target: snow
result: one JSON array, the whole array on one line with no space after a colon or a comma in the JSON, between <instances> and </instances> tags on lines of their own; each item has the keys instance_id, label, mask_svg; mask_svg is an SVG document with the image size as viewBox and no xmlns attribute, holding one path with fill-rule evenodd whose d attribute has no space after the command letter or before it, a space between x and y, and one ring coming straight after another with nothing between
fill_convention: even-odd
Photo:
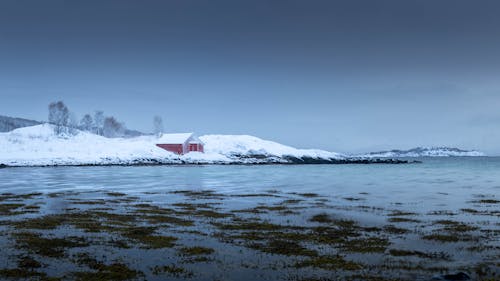
<instances>
[{"instance_id":1,"label":"snow","mask_svg":"<svg viewBox=\"0 0 500 281\"><path fill-rule=\"evenodd\" d=\"M247 135L207 135L198 137L204 144L205 153L193 152L183 155L177 155L155 146L159 143L171 143L182 142L192 137L193 133L175 134L166 134L159 138L151 135L131 138L107 138L78 130L76 135L69 135L59 136L55 135L52 125L46 124L21 128L5 133L0 133L0 164L15 166L71 165L148 164L226 164L289 163L291 157L300 159L309 158L331 160L349 158L344 155L327 151L315 149L298 149L293 147ZM352 156L356 158L383 158L437 156L485 156L479 151L469 151L445 147L419 148L408 150L399 150L385 151Z\"/></svg>"},{"instance_id":2,"label":"snow","mask_svg":"<svg viewBox=\"0 0 500 281\"><path fill-rule=\"evenodd\" d=\"M190 138L193 134L194 133L175 133L173 134L162 134L162 136L158 139L158 143L167 144L181 144L183 143Z\"/></svg>"},{"instance_id":3,"label":"snow","mask_svg":"<svg viewBox=\"0 0 500 281\"><path fill-rule=\"evenodd\" d=\"M78 130L76 135L56 136L51 125L43 124L34 126L21 128L5 133L0 133L0 163L13 166L73 165L139 164L157 163L174 164L199 164L218 163L222 164L235 163L266 163L270 162L283 163L289 162L284 157L291 156L299 158L304 157L332 159L344 158L339 154L322 150L306 149L298 149L270 141L263 140L256 137L243 135L208 135L199 137L205 144L205 153L193 152L180 156L160 148L156 144L165 142L165 139L154 136L141 136L133 138L107 138ZM186 134L177 134L179 138L184 138Z\"/></svg>"},{"instance_id":4,"label":"snow","mask_svg":"<svg viewBox=\"0 0 500 281\"><path fill-rule=\"evenodd\" d=\"M261 139L253 136L245 135L207 135L199 137L205 144L205 152L233 156L238 156L259 155L285 157L286 156L301 157L308 156L314 158L331 158L338 159L344 157L340 154L323 150L309 149L298 149L275 142Z\"/></svg>"}]
</instances>

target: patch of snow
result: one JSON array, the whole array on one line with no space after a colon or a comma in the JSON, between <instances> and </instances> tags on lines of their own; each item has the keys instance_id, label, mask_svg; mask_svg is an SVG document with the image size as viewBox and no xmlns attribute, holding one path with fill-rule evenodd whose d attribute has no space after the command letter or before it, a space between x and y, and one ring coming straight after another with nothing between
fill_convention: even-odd
<instances>
[{"instance_id":1,"label":"patch of snow","mask_svg":"<svg viewBox=\"0 0 500 281\"><path fill-rule=\"evenodd\" d=\"M193 134L194 133L174 133L172 134L161 134L163 135L159 138L158 139L158 143L169 144L183 143L190 138Z\"/></svg>"}]
</instances>

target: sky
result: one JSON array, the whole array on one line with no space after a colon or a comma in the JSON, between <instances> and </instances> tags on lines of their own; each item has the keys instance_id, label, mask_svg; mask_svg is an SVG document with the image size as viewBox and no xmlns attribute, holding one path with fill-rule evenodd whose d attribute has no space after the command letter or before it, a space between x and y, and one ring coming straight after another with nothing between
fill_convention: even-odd
<instances>
[{"instance_id":1,"label":"sky","mask_svg":"<svg viewBox=\"0 0 500 281\"><path fill-rule=\"evenodd\" d=\"M77 117L99 110L124 122L127 128L149 132L153 131L153 115L162 116L166 132L194 131L198 134L248 134L301 148L319 148L333 151L354 153L397 148L406 149L418 146L447 146L481 150L490 155L500 155L500 15L500 1L424 0L415 1L395 0L297 1L269 0L234 1L150 0L46 1L2 0L0 4L0 114L47 121L47 104L62 99Z\"/></svg>"}]
</instances>

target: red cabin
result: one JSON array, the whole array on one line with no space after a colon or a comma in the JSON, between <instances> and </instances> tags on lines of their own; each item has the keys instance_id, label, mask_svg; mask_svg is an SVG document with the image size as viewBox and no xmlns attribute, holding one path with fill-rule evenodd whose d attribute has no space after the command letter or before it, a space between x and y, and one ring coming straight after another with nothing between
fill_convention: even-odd
<instances>
[{"instance_id":1,"label":"red cabin","mask_svg":"<svg viewBox=\"0 0 500 281\"><path fill-rule=\"evenodd\" d=\"M171 152L181 155L194 151L197 152L204 152L204 143L197 137L192 133L180 133L176 134L164 134L159 138L157 146Z\"/></svg>"}]
</instances>

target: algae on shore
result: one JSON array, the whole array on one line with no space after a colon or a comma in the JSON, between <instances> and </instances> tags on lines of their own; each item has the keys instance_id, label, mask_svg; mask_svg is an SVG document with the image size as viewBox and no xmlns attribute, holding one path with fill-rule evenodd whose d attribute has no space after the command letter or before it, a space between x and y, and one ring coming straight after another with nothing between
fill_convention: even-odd
<instances>
[{"instance_id":1,"label":"algae on shore","mask_svg":"<svg viewBox=\"0 0 500 281\"><path fill-rule=\"evenodd\" d=\"M79 199L78 193L51 193L46 195L37 193L23 195L1 194L0 213L1 239L7 247L2 251L10 265L0 269L0 277L10 280L28 279L42 280L139 280L151 278L184 279L188 278L217 279L217 270L247 270L275 280L276 273L291 280L325 280L331 276L341 280L390 280L418 274L430 277L445 267L464 270L456 265L457 254L464 250L482 258L471 264L470 269L478 280L487 280L500 274L493 269L499 247L496 243L499 234L492 225L461 221L458 215L452 217L448 213L420 214L406 210L389 210L365 204L341 208L324 204L323 196L313 193L280 193L276 191L267 193L224 195L211 190L181 191L168 193L175 198L186 198L160 204L118 192L107 192L99 199L88 199L93 193ZM369 212L380 219L381 223L368 224L357 219L349 212ZM51 200L65 201L67 207L55 212L40 211L40 205L49 204ZM472 216L487 216L493 214L491 209L465 209L452 211ZM69 269L57 275L52 275L59 262ZM250 203L238 209L232 201L243 200ZM151 258L145 266L138 257ZM416 264L408 264L408 260L418 260ZM215 270L204 272L200 268ZM265 205L260 198L267 198Z\"/></svg>"}]
</instances>

